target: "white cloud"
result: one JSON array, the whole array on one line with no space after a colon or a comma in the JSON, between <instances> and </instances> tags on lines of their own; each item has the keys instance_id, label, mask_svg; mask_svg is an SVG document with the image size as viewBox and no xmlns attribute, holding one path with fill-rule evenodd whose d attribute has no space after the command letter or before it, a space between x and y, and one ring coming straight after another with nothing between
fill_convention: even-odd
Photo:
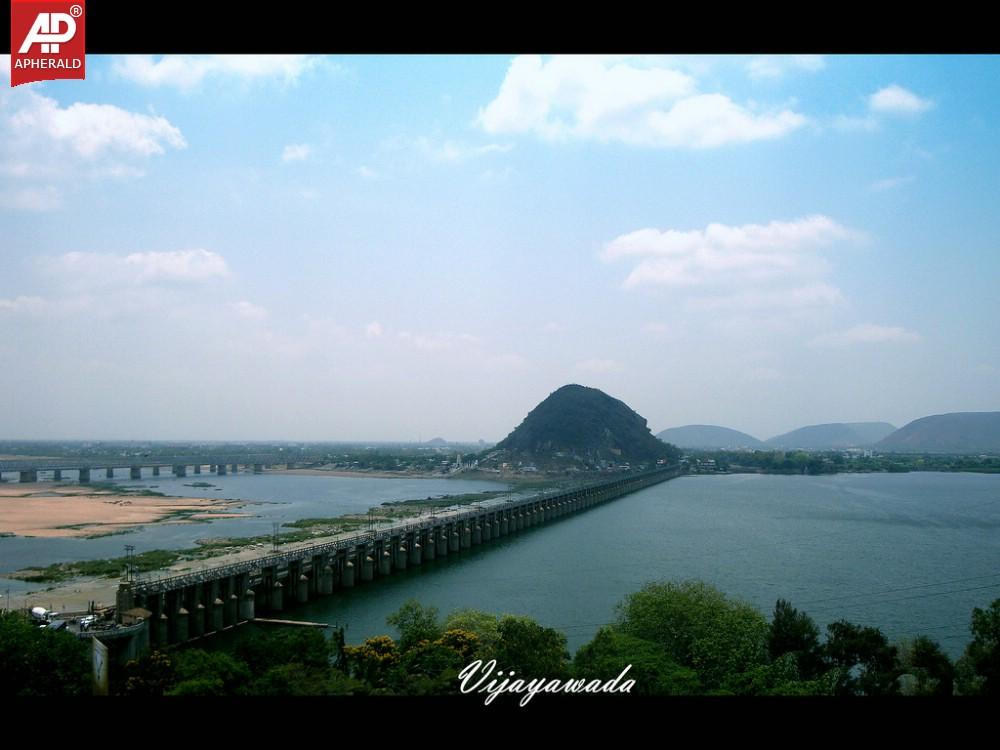
<instances>
[{"instance_id":1,"label":"white cloud","mask_svg":"<svg viewBox=\"0 0 1000 750\"><path fill-rule=\"evenodd\" d=\"M42 187L30 187L4 191L0 192L0 207L18 210L23 210L40 212L54 210L62 206L62 198L60 192L53 186L49 185Z\"/></svg>"},{"instance_id":2,"label":"white cloud","mask_svg":"<svg viewBox=\"0 0 1000 750\"><path fill-rule=\"evenodd\" d=\"M310 155L312 150L310 145L306 144L290 144L285 146L282 155L282 161L286 163L297 161L305 161Z\"/></svg>"},{"instance_id":3,"label":"white cloud","mask_svg":"<svg viewBox=\"0 0 1000 750\"><path fill-rule=\"evenodd\" d=\"M544 62L539 56L520 56L512 62L497 97L479 113L478 122L489 133L534 133L549 140L589 139L655 147L709 148L782 136L805 124L807 118L789 110L765 113L754 112L739 105L724 95L696 93L695 79L684 73L655 65L654 61L580 56L556 57Z\"/></svg>"},{"instance_id":4,"label":"white cloud","mask_svg":"<svg viewBox=\"0 0 1000 750\"><path fill-rule=\"evenodd\" d=\"M264 320L269 317L269 313L267 309L262 306L244 300L233 304L231 307L239 317L251 320Z\"/></svg>"},{"instance_id":5,"label":"white cloud","mask_svg":"<svg viewBox=\"0 0 1000 750\"><path fill-rule=\"evenodd\" d=\"M47 304L45 300L40 297L34 296L25 296L21 295L13 299L6 299L0 298L0 314L5 313L10 313L15 314L22 313L33 314L41 312L45 309Z\"/></svg>"},{"instance_id":6,"label":"white cloud","mask_svg":"<svg viewBox=\"0 0 1000 750\"><path fill-rule=\"evenodd\" d=\"M71 285L81 287L99 287L132 286L161 283L178 283L201 284L230 275L228 267L222 256L208 250L194 250L133 253L125 256L96 253L71 252L43 263L46 271L63 276Z\"/></svg>"},{"instance_id":7,"label":"white cloud","mask_svg":"<svg viewBox=\"0 0 1000 750\"><path fill-rule=\"evenodd\" d=\"M615 372L619 372L623 369L620 364L614 360L610 359L593 358L577 363L575 367L581 371L598 374L602 374Z\"/></svg>"},{"instance_id":8,"label":"white cloud","mask_svg":"<svg viewBox=\"0 0 1000 750\"><path fill-rule=\"evenodd\" d=\"M877 91L869 97L869 107L875 112L896 115L917 115L929 109L934 105L932 101L921 98L912 92L900 86L893 84Z\"/></svg>"},{"instance_id":9,"label":"white cloud","mask_svg":"<svg viewBox=\"0 0 1000 750\"><path fill-rule=\"evenodd\" d=\"M884 192L912 182L916 179L912 176L905 176L903 177L897 177L887 178L875 181L870 186L870 190L874 192Z\"/></svg>"},{"instance_id":10,"label":"white cloud","mask_svg":"<svg viewBox=\"0 0 1000 750\"><path fill-rule=\"evenodd\" d=\"M512 145L491 143L477 146L446 140L440 142L424 137L415 139L415 144L418 150L431 161L449 163L458 163L495 153L504 153L511 150Z\"/></svg>"},{"instance_id":11,"label":"white cloud","mask_svg":"<svg viewBox=\"0 0 1000 750\"><path fill-rule=\"evenodd\" d=\"M781 78L790 70L801 70L809 72L815 72L825 68L825 61L823 55L796 55L782 56L766 55L753 58L747 64L747 71L752 79Z\"/></svg>"},{"instance_id":12,"label":"white cloud","mask_svg":"<svg viewBox=\"0 0 1000 750\"><path fill-rule=\"evenodd\" d=\"M920 340L919 334L897 326L884 326L873 324L860 324L848 330L826 334L816 337L811 343L816 346L829 347L844 347L856 344L866 344L904 342L914 342Z\"/></svg>"},{"instance_id":13,"label":"white cloud","mask_svg":"<svg viewBox=\"0 0 1000 750\"><path fill-rule=\"evenodd\" d=\"M179 55L165 56L155 60L152 55L123 57L116 60L113 68L116 73L134 82L150 87L167 86L188 90L198 87L207 79L279 80L287 84L293 83L304 73L317 67L321 58L308 55Z\"/></svg>"},{"instance_id":14,"label":"white cloud","mask_svg":"<svg viewBox=\"0 0 1000 750\"><path fill-rule=\"evenodd\" d=\"M184 148L186 143L179 129L163 117L134 113L112 105L77 102L65 108L60 107L56 100L29 92L31 96L26 106L12 114L9 119L9 126L15 136L27 136L66 146L84 159L94 159L109 153L144 156L164 153L165 147Z\"/></svg>"},{"instance_id":15,"label":"white cloud","mask_svg":"<svg viewBox=\"0 0 1000 750\"><path fill-rule=\"evenodd\" d=\"M879 123L878 119L872 116L858 117L839 115L833 121L834 128L843 132L873 132L879 128Z\"/></svg>"},{"instance_id":16,"label":"white cloud","mask_svg":"<svg viewBox=\"0 0 1000 750\"><path fill-rule=\"evenodd\" d=\"M815 275L826 267L822 260L806 251L842 240L855 238L860 235L825 216L815 215L788 222L774 221L766 225L729 226L711 223L706 229L689 231L642 229L617 237L605 246L601 256L607 263L627 257L639 261L623 283L626 288L649 284L686 287L694 287Z\"/></svg>"},{"instance_id":17,"label":"white cloud","mask_svg":"<svg viewBox=\"0 0 1000 750\"><path fill-rule=\"evenodd\" d=\"M365 335L369 338L377 338L382 336L383 332L383 326L377 321L372 321L365 327Z\"/></svg>"},{"instance_id":18,"label":"white cloud","mask_svg":"<svg viewBox=\"0 0 1000 750\"><path fill-rule=\"evenodd\" d=\"M379 178L379 175L377 171L365 165L361 165L356 171L359 176L367 180L375 180Z\"/></svg>"}]
</instances>

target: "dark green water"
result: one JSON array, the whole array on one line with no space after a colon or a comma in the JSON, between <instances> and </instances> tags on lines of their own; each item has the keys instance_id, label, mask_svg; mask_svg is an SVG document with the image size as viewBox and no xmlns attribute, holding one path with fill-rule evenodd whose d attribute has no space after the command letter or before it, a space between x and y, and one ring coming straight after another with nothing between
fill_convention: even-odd
<instances>
[{"instance_id":1,"label":"dark green water","mask_svg":"<svg viewBox=\"0 0 1000 750\"><path fill-rule=\"evenodd\" d=\"M881 628L893 640L925 633L956 657L969 639L968 624L973 606L987 606L1000 592L1000 475L914 473L800 477L747 475L682 477L573 516L511 536L284 612L288 618L346 624L348 643L391 631L384 619L411 596L446 613L461 607L528 615L567 634L571 652L591 639L601 625L613 620L615 606L625 594L652 580L699 578L751 603L770 618L776 598L783 597L811 615L821 627L840 618Z\"/></svg>"}]
</instances>

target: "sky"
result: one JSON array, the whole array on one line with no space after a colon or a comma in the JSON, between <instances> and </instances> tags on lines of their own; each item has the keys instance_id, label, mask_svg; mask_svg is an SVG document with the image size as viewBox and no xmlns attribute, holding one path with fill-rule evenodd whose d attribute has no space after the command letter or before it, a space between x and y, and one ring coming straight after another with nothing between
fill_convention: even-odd
<instances>
[{"instance_id":1,"label":"sky","mask_svg":"<svg viewBox=\"0 0 1000 750\"><path fill-rule=\"evenodd\" d=\"M500 440L547 394L569 382L598 388L635 408L655 431L687 424L717 424L765 438L811 423L887 420L898 427L919 417L946 412L1000 410L1000 58L993 56L376 57L256 56L87 56L87 79L9 86L9 56L0 60L0 439Z\"/></svg>"}]
</instances>

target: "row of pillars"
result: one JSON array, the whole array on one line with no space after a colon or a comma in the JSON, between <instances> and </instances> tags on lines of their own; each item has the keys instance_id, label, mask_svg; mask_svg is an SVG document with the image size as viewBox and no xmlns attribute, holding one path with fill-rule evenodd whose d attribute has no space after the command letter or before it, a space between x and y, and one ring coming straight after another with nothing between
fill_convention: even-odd
<instances>
[{"instance_id":1,"label":"row of pillars","mask_svg":"<svg viewBox=\"0 0 1000 750\"><path fill-rule=\"evenodd\" d=\"M238 473L240 464L235 463L231 464L208 464L210 473L215 473L221 476L228 474L230 470L234 473ZM38 482L38 470L24 470L18 472L20 483ZM91 481L92 468L82 468L78 470L78 482L87 483ZM173 465L172 470L175 477L186 477L188 465ZM133 466L129 468L131 480L137 480L142 478L142 466ZM64 469L56 469L52 471L54 481L62 481ZM261 474L265 468L264 464L252 464L252 470L254 474ZM193 469L193 474L200 475L205 464L194 464ZM104 476L108 479L113 479L115 469L106 467ZM152 466L152 476L160 476L161 466Z\"/></svg>"},{"instance_id":2,"label":"row of pillars","mask_svg":"<svg viewBox=\"0 0 1000 750\"><path fill-rule=\"evenodd\" d=\"M293 604L303 604L319 596L328 596L337 588L353 588L358 581L369 582L397 571L467 549L618 497L663 479L644 478L640 480L622 480L606 487L592 488L570 498L542 500L520 507L488 510L474 517L408 532L403 535L332 554L326 553L290 561L282 576L276 567L263 569L260 579L261 598L259 603L248 574L226 576L154 596L145 604L153 613L150 638L152 644L181 642L230 627L242 621L254 619L258 606L277 613Z\"/></svg>"}]
</instances>

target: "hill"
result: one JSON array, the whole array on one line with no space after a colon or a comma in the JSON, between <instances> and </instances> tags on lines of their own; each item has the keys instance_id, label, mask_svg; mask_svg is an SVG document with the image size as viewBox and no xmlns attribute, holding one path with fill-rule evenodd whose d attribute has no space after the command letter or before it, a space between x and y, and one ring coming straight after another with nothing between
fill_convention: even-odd
<instances>
[{"instance_id":1,"label":"hill","mask_svg":"<svg viewBox=\"0 0 1000 750\"><path fill-rule=\"evenodd\" d=\"M827 450L856 447L870 447L896 430L895 426L882 422L862 422L860 423L833 423L807 426L769 439L765 443L774 448L812 450Z\"/></svg>"},{"instance_id":2,"label":"hill","mask_svg":"<svg viewBox=\"0 0 1000 750\"><path fill-rule=\"evenodd\" d=\"M487 457L493 462L531 463L542 470L575 466L581 469L628 463L634 468L641 464L653 465L658 459L674 460L680 455L677 449L660 441L651 434L647 421L624 403L596 389L573 384L561 387L532 409L519 426L494 448Z\"/></svg>"},{"instance_id":3,"label":"hill","mask_svg":"<svg viewBox=\"0 0 1000 750\"><path fill-rule=\"evenodd\" d=\"M963 412L930 416L914 420L877 443L875 448L887 452L946 453L1000 453L1000 412Z\"/></svg>"},{"instance_id":4,"label":"hill","mask_svg":"<svg viewBox=\"0 0 1000 750\"><path fill-rule=\"evenodd\" d=\"M687 425L668 429L657 434L657 438L665 442L670 443L682 448L694 448L724 450L729 449L754 448L767 448L764 442L745 433L725 427L706 425Z\"/></svg>"}]
</instances>

